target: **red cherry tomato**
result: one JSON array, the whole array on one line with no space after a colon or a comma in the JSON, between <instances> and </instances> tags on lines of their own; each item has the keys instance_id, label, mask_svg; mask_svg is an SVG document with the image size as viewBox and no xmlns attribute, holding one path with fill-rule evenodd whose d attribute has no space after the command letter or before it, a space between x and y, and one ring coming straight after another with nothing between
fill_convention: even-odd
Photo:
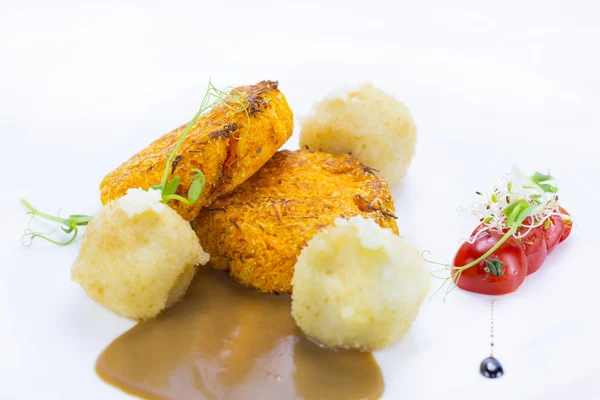
<instances>
[{"instance_id":1,"label":"red cherry tomato","mask_svg":"<svg viewBox=\"0 0 600 400\"><path fill-rule=\"evenodd\" d=\"M498 295L514 292L523 282L527 274L527 259L522 246L515 238L509 237L487 260L499 260L503 263L502 270L502 276L496 276L485 271L487 264L485 260L474 266L463 271L458 281L454 277L456 285L465 290L483 294ZM453 265L460 267L466 265L482 256L502 238L503 234L495 231L483 234L472 244L465 242L459 249L455 257Z\"/></svg>"},{"instance_id":2,"label":"red cherry tomato","mask_svg":"<svg viewBox=\"0 0 600 400\"><path fill-rule=\"evenodd\" d=\"M537 227L530 230L527 236L523 237L520 242L524 250L527 260L527 268L528 274L535 272L541 267L545 260L547 255L547 245L544 233L541 227ZM470 237L474 237L480 231L485 228L485 224L480 224L473 232ZM524 220L524 224L529 225L531 224L531 218ZM520 228L521 233L527 232L527 228ZM479 235L481 236L486 235L486 231ZM507 229L505 229L502 234L506 233Z\"/></svg>"},{"instance_id":3,"label":"red cherry tomato","mask_svg":"<svg viewBox=\"0 0 600 400\"><path fill-rule=\"evenodd\" d=\"M545 260L548 252L547 247L546 238L542 227L537 227L531 229L527 235L521 238L521 244L523 247L527 260L528 275L534 273L541 267ZM520 228L522 233L526 233L528 228ZM529 221L525 221L526 225Z\"/></svg>"},{"instance_id":4,"label":"red cherry tomato","mask_svg":"<svg viewBox=\"0 0 600 400\"><path fill-rule=\"evenodd\" d=\"M477 226L473 232L472 232L470 237L473 238L474 238L477 233L481 231L483 232L479 235L481 236L486 234L488 232L486 231L485 230L486 224L482 223L481 224Z\"/></svg>"},{"instance_id":5,"label":"red cherry tomato","mask_svg":"<svg viewBox=\"0 0 600 400\"><path fill-rule=\"evenodd\" d=\"M569 217L568 221L563 219L564 225L564 229L562 234L559 240L559 244L560 243L567 239L567 238L570 234L572 229L572 221ZM559 209L560 213L565 215L570 216L570 215L565 209L560 206L559 205Z\"/></svg>"},{"instance_id":6,"label":"red cherry tomato","mask_svg":"<svg viewBox=\"0 0 600 400\"><path fill-rule=\"evenodd\" d=\"M547 253L550 254L554 249L559 242L564 232L565 227L565 223L561 217L557 215L554 215L549 218L550 222L548 226L543 228L544 234L546 240L547 246Z\"/></svg>"}]
</instances>

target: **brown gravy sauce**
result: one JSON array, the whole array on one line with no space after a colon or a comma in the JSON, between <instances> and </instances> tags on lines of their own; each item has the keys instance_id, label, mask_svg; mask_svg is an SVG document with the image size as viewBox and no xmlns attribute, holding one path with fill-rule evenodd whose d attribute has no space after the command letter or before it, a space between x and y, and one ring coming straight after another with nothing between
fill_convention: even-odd
<instances>
[{"instance_id":1,"label":"brown gravy sauce","mask_svg":"<svg viewBox=\"0 0 600 400\"><path fill-rule=\"evenodd\" d=\"M290 295L265 295L240 286L223 273L202 268L197 273L183 301L163 313L156 319L139 323L114 341L100 356L96 365L96 371L102 379L126 392L147 399L319 399L377 399L382 395L384 388L383 378L378 365L371 354L352 351L335 351L317 346L300 332L290 314Z\"/></svg>"}]
</instances>

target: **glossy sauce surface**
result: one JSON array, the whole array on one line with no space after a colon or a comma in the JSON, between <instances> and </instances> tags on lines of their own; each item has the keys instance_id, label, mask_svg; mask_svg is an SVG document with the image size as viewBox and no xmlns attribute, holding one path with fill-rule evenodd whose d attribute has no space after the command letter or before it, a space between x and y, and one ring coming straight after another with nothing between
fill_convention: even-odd
<instances>
[{"instance_id":1,"label":"glossy sauce surface","mask_svg":"<svg viewBox=\"0 0 600 400\"><path fill-rule=\"evenodd\" d=\"M198 272L182 302L167 310L156 319L139 323L112 343L97 360L96 369L101 378L127 392L148 399L377 399L382 395L384 387L381 371L371 354L351 351L335 351L318 346L303 336L296 326L290 314L290 297L286 295L265 295L240 286L223 273L202 268Z\"/></svg>"}]
</instances>

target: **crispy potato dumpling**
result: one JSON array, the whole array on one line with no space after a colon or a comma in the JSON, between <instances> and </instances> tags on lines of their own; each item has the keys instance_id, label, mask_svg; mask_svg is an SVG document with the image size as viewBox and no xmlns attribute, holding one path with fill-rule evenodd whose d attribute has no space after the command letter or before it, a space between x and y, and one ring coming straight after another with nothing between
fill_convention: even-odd
<instances>
[{"instance_id":1,"label":"crispy potato dumpling","mask_svg":"<svg viewBox=\"0 0 600 400\"><path fill-rule=\"evenodd\" d=\"M206 178L206 185L200 198L191 207L173 200L169 203L185 220L191 220L196 216L201 208L209 204L217 197L233 190L258 170L286 141L291 136L293 129L293 114L284 96L278 89L278 82L264 81L255 85L239 87L233 90L232 94L241 93L248 101L246 113L242 105L233 103L219 104L199 118L184 141L177 155L170 166L171 177L179 176L182 180L177 193L186 197L194 175L194 169L200 169ZM100 184L102 204L123 196L128 189L140 187L146 189L160 183L164 172L166 162L187 126L187 123L160 138L107 175Z\"/></svg>"},{"instance_id":2,"label":"crispy potato dumpling","mask_svg":"<svg viewBox=\"0 0 600 400\"><path fill-rule=\"evenodd\" d=\"M370 169L350 155L335 156L330 154L306 150L278 152L254 175L232 193L218 199L208 207L203 209L193 223L194 228L204 249L211 254L210 266L217 269L226 270L240 283L267 293L288 293L292 291L291 282L294 266L298 255L309 239L340 216L349 217L357 215L373 218L383 227L390 228L390 232L398 233L395 220L393 199L385 182L372 174Z\"/></svg>"},{"instance_id":3,"label":"crispy potato dumpling","mask_svg":"<svg viewBox=\"0 0 600 400\"><path fill-rule=\"evenodd\" d=\"M92 299L119 315L134 319L150 319L183 297L196 271L196 264L207 264L209 257L203 250L188 222L184 220L171 208L160 203L160 192L152 190L148 192L134 188L125 197L107 203L91 221L84 232L80 252L72 268L72 277Z\"/></svg>"},{"instance_id":4,"label":"crispy potato dumpling","mask_svg":"<svg viewBox=\"0 0 600 400\"><path fill-rule=\"evenodd\" d=\"M391 186L395 186L405 175L415 151L417 129L410 113L406 106L393 97L374 87L369 83L364 83L355 89L349 89L331 94L320 102L314 105L311 114L300 119L301 128L300 141L301 146L307 146L313 149L319 149L335 154L351 153L362 162L378 170L377 175L385 179Z\"/></svg>"},{"instance_id":5,"label":"crispy potato dumpling","mask_svg":"<svg viewBox=\"0 0 600 400\"><path fill-rule=\"evenodd\" d=\"M300 329L309 336L330 347L351 348L365 350L381 349L397 341L411 326L430 287L429 273L417 249L387 229L382 229L375 221L357 216L349 219L337 219L334 226L328 227L315 236L302 251L296 264L293 278L292 315Z\"/></svg>"}]
</instances>

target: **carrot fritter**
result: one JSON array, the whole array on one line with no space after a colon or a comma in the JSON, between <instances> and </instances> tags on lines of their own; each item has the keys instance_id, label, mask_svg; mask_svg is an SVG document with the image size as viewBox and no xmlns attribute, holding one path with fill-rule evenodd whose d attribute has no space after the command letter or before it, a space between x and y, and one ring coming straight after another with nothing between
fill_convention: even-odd
<instances>
[{"instance_id":1,"label":"carrot fritter","mask_svg":"<svg viewBox=\"0 0 600 400\"><path fill-rule=\"evenodd\" d=\"M374 176L371 170L350 155L335 155L307 150L277 152L260 170L230 194L220 198L202 210L192 224L203 248L211 257L209 265L216 269L227 270L240 283L267 293L290 293L294 265L301 250L312 237L339 217L350 217L358 215L374 219L380 226L392 229L393 233L398 233L394 212L393 198L385 181Z\"/></svg>"},{"instance_id":2,"label":"carrot fritter","mask_svg":"<svg viewBox=\"0 0 600 400\"><path fill-rule=\"evenodd\" d=\"M192 207L175 201L169 203L184 219L191 220L197 215L201 208L209 204L216 198L233 190L258 170L285 142L291 136L293 129L293 114L283 94L277 88L279 83L271 81L263 81L253 86L236 87L232 93L241 94L247 101L247 108L235 103L221 103L201 116L190 131L170 167L170 177L180 176L181 182L177 193L185 198L194 174L193 169L200 169L206 178L206 184L202 195ZM161 182L167 160L187 126L186 124L163 136L124 163L104 178L100 186L102 204L125 195L127 189L140 187L146 189Z\"/></svg>"}]
</instances>

